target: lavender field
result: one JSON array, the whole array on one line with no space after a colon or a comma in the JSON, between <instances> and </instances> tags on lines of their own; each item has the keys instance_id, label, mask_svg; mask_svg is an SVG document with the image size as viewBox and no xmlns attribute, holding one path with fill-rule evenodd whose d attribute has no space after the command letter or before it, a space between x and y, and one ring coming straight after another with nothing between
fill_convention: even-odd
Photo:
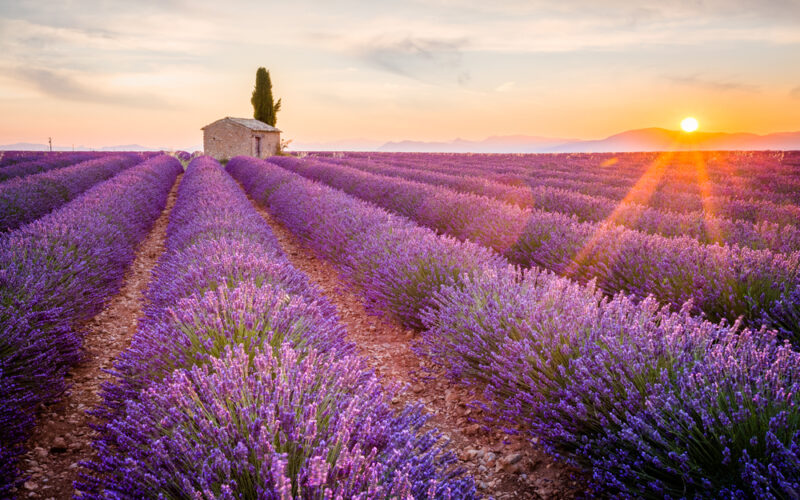
<instances>
[{"instance_id":1,"label":"lavender field","mask_svg":"<svg viewBox=\"0 0 800 500\"><path fill-rule=\"evenodd\" d=\"M262 159L238 156L223 164L198 153L4 153L0 168L0 498L260 498L274 499L471 498L800 498L800 151L505 155L405 153L306 153ZM115 331L108 343L97 343L95 331Z\"/></svg>"}]
</instances>

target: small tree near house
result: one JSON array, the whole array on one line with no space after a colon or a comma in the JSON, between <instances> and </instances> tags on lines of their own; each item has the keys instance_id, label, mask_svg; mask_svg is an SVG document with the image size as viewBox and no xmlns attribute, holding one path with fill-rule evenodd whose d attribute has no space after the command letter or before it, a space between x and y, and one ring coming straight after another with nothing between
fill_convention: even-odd
<instances>
[{"instance_id":1,"label":"small tree near house","mask_svg":"<svg viewBox=\"0 0 800 500\"><path fill-rule=\"evenodd\" d=\"M275 127L277 119L277 114L281 107L281 100L274 102L273 97L271 80L269 72L265 67L258 67L256 74L256 78L255 87L252 94L251 102L254 108L254 118Z\"/></svg>"}]
</instances>

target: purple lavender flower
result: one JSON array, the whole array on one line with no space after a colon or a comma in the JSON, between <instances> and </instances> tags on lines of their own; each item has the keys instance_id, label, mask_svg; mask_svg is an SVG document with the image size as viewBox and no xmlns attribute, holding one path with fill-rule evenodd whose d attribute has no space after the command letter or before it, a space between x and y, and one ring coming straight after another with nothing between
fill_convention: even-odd
<instances>
[{"instance_id":1,"label":"purple lavender flower","mask_svg":"<svg viewBox=\"0 0 800 500\"><path fill-rule=\"evenodd\" d=\"M728 497L794 498L800 473L800 354L765 330L742 329L739 324L715 323L696 316L691 301L676 312L660 305L651 297L607 296L591 281L586 286L534 267L523 271L490 259L480 261L471 244L456 244L367 203L254 159L234 158L227 169L283 223L325 257L334 260L353 282L363 287L365 298L382 298L381 308L411 324L424 324L422 350L459 380L484 386L493 425L517 426L562 458L588 471L603 494L629 498ZM413 258L421 248L447 255L446 273L417 272ZM424 283L429 295L424 308L404 308L409 288L390 286L393 282ZM374 269L384 267L393 281L375 280Z\"/></svg>"},{"instance_id":2,"label":"purple lavender flower","mask_svg":"<svg viewBox=\"0 0 800 500\"><path fill-rule=\"evenodd\" d=\"M182 181L168 227L166 247L147 295L149 303L130 348L122 354L115 367L117 382L104 388L104 406L99 413L108 420L95 444L99 458L86 464L89 470L76 485L83 498L132 498L164 496L201 496L211 498L429 498L474 498L473 479L464 477L438 433L420 430L426 419L417 406L397 412L389 406L393 392L384 388L353 352L331 304L286 260L269 228L231 177L210 157L193 159Z\"/></svg>"},{"instance_id":3,"label":"purple lavender flower","mask_svg":"<svg viewBox=\"0 0 800 500\"><path fill-rule=\"evenodd\" d=\"M116 153L82 152L19 152L18 156L10 152L5 152L0 161L0 182L17 177L21 177L66 167L97 158L116 155Z\"/></svg>"},{"instance_id":4,"label":"purple lavender flower","mask_svg":"<svg viewBox=\"0 0 800 500\"><path fill-rule=\"evenodd\" d=\"M467 498L475 495L470 483L440 475L454 459L444 453L436 438L419 430L424 421L417 407L397 416L390 407L391 393L386 392L374 377L363 370L361 361L352 354L333 360L312 350L301 356L287 343L275 350L246 350L243 346L227 347L219 358L210 358L209 364L176 370L162 382L145 390L138 401L127 403L124 418L114 421L107 429L113 450L106 444L99 450L103 461L97 468L105 476L93 491L80 498L130 498L157 497L169 491L170 496L225 498L229 491L238 498L423 498L434 483L453 498Z\"/></svg>"},{"instance_id":5,"label":"purple lavender flower","mask_svg":"<svg viewBox=\"0 0 800 500\"><path fill-rule=\"evenodd\" d=\"M113 176L143 160L138 154L124 154L122 155L109 155L75 164L68 167L11 180L0 184L0 231L14 229L43 215L64 204L94 185Z\"/></svg>"},{"instance_id":6,"label":"purple lavender flower","mask_svg":"<svg viewBox=\"0 0 800 500\"><path fill-rule=\"evenodd\" d=\"M690 237L669 238L644 233L605 223L582 222L573 216L533 209L523 209L489 198L406 180L373 174L312 159L277 157L270 161L314 180L320 181L412 219L422 225L464 241L471 240L501 253L512 262L526 267L539 266L584 282L595 279L599 288L610 295L621 291L641 299L653 294L656 299L677 309L691 299L695 313L701 313L715 321L726 319L731 323L742 316L747 325L758 328L769 310L783 297L788 297L800 278L800 252L784 254L735 246L704 245ZM792 303L791 309L800 308L800 304ZM793 325L792 336L800 327Z\"/></svg>"},{"instance_id":7,"label":"purple lavender flower","mask_svg":"<svg viewBox=\"0 0 800 500\"><path fill-rule=\"evenodd\" d=\"M555 181L563 181L567 176L564 171L556 172L557 177L530 177L530 172L518 170L527 181L517 184L502 183L485 176L492 171L485 158L481 158L481 167L475 175L464 174L464 168L469 169L469 157L459 157L457 167L435 169L406 166L396 166L391 158L382 158L377 161L357 158L322 158L326 162L356 168L365 172L446 187L461 192L486 196L525 208L534 208L576 216L579 221L600 222L606 220L638 231L670 237L689 236L703 243L729 243L756 249L768 249L785 253L800 250L800 229L796 225L780 224L770 219L753 222L747 220L726 218L699 210L665 210L601 195L592 195L551 185ZM716 206L720 200L708 200L707 204Z\"/></svg>"},{"instance_id":8,"label":"purple lavender flower","mask_svg":"<svg viewBox=\"0 0 800 500\"><path fill-rule=\"evenodd\" d=\"M0 446L5 454L12 452L28 432L37 405L58 398L65 388L63 376L70 365L78 360L82 334L77 327L100 311L105 300L120 288L125 269L133 261L136 246L146 235L165 205L168 192L180 169L176 160L160 155L93 187L66 205L34 222L0 236L0 384ZM8 485L2 484L0 494Z\"/></svg>"}]
</instances>

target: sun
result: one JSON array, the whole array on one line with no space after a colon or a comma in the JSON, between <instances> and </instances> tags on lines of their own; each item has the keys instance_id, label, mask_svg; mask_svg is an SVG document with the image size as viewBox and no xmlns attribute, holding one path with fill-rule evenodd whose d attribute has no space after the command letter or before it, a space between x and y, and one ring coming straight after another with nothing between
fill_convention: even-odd
<instances>
[{"instance_id":1,"label":"sun","mask_svg":"<svg viewBox=\"0 0 800 500\"><path fill-rule=\"evenodd\" d=\"M682 130L688 133L693 132L697 130L699 125L697 120L692 117L688 117L682 120L681 125Z\"/></svg>"}]
</instances>

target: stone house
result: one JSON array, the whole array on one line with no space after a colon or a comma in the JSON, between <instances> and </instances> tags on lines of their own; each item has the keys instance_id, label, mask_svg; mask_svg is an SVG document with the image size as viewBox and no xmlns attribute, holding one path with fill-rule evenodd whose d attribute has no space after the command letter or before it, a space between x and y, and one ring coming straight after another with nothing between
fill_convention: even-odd
<instances>
[{"instance_id":1,"label":"stone house","mask_svg":"<svg viewBox=\"0 0 800 500\"><path fill-rule=\"evenodd\" d=\"M280 144L280 130L258 120L242 118L226 117L203 127L204 139L204 153L213 157L218 160L227 160L240 155L262 158L277 154Z\"/></svg>"}]
</instances>

